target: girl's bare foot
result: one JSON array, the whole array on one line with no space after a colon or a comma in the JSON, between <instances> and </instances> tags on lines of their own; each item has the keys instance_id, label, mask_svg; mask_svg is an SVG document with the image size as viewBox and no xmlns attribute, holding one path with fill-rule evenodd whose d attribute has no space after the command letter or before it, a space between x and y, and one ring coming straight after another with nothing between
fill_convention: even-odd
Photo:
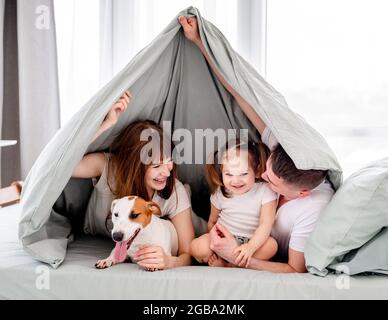
<instances>
[{"instance_id":1,"label":"girl's bare foot","mask_svg":"<svg viewBox=\"0 0 388 320\"><path fill-rule=\"evenodd\" d=\"M208 261L208 265L212 267L227 267L228 263L223 259L219 257L218 256L216 253L214 253L209 257Z\"/></svg>"}]
</instances>

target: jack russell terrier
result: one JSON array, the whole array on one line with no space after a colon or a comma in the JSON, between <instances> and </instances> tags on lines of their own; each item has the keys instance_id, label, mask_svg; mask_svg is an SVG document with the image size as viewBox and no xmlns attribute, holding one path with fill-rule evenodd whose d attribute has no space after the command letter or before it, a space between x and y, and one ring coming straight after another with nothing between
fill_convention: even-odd
<instances>
[{"instance_id":1,"label":"jack russell terrier","mask_svg":"<svg viewBox=\"0 0 388 320\"><path fill-rule=\"evenodd\" d=\"M112 238L116 243L115 247L107 259L97 261L95 267L99 269L104 269L116 264L124 262L129 257L132 262L134 262L133 257L139 246L145 244L159 246L163 248L164 252L168 255L177 255L178 249L178 237L174 226L170 221L160 218L161 212L160 207L155 203L151 201L148 202L140 197L134 196L127 196L113 201L111 205L111 213L106 220L112 217L113 228L112 233ZM147 269L147 271L157 271L154 269Z\"/></svg>"}]
</instances>

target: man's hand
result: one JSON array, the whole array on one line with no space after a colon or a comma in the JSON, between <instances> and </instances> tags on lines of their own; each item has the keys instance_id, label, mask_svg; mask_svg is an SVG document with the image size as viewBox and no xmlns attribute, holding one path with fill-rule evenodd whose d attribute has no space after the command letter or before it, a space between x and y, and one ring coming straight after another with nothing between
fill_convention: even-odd
<instances>
[{"instance_id":1,"label":"man's hand","mask_svg":"<svg viewBox=\"0 0 388 320\"><path fill-rule=\"evenodd\" d=\"M178 19L179 23L182 25L184 32L186 38L191 41L197 44L201 43L200 35L199 34L197 22L197 18L196 17L192 17L188 18L184 16L180 16Z\"/></svg>"},{"instance_id":2,"label":"man's hand","mask_svg":"<svg viewBox=\"0 0 388 320\"><path fill-rule=\"evenodd\" d=\"M234 237L226 228L221 225L217 223L210 232L210 249L214 251L218 256L231 263L234 264L236 259L238 255L233 253L238 246L236 241Z\"/></svg>"}]
</instances>

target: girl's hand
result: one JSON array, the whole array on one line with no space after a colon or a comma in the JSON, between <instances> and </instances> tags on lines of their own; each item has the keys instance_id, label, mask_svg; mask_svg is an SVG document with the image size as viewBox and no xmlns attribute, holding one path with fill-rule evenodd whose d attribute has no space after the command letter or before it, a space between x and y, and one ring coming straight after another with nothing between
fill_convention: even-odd
<instances>
[{"instance_id":1,"label":"girl's hand","mask_svg":"<svg viewBox=\"0 0 388 320\"><path fill-rule=\"evenodd\" d=\"M121 114L126 111L127 108L129 103L132 98L132 94L127 90L112 107L103 122L105 125L112 126L116 124Z\"/></svg>"},{"instance_id":2,"label":"girl's hand","mask_svg":"<svg viewBox=\"0 0 388 320\"><path fill-rule=\"evenodd\" d=\"M249 265L251 258L255 252L256 248L247 242L246 244L243 244L235 249L233 253L234 254L235 254L239 253L236 259L235 260L235 264L240 267L246 267Z\"/></svg>"},{"instance_id":3,"label":"girl's hand","mask_svg":"<svg viewBox=\"0 0 388 320\"><path fill-rule=\"evenodd\" d=\"M140 248L135 252L134 259L139 265L149 270L161 270L169 268L170 256L167 256L164 251L160 246L155 246L143 245L138 247Z\"/></svg>"},{"instance_id":4,"label":"girl's hand","mask_svg":"<svg viewBox=\"0 0 388 320\"><path fill-rule=\"evenodd\" d=\"M197 21L197 17L192 17L188 18L184 16L179 16L178 19L179 23L182 25L184 32L185 37L189 40L195 43L200 43L201 41L198 29Z\"/></svg>"}]
</instances>

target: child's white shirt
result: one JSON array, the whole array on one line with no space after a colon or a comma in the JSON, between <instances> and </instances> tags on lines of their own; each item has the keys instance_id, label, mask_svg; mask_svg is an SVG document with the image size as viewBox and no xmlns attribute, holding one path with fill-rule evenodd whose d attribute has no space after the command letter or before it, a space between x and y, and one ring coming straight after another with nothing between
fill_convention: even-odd
<instances>
[{"instance_id":1,"label":"child's white shirt","mask_svg":"<svg viewBox=\"0 0 388 320\"><path fill-rule=\"evenodd\" d=\"M246 193L239 195L234 195L229 198L224 196L219 188L210 198L211 203L218 209L221 211L217 222L226 227L229 232L236 236L241 236L251 238L259 225L259 222L261 206L272 201L277 200L277 194L270 189L267 183L260 182L262 183L255 183L253 187Z\"/></svg>"}]
</instances>

